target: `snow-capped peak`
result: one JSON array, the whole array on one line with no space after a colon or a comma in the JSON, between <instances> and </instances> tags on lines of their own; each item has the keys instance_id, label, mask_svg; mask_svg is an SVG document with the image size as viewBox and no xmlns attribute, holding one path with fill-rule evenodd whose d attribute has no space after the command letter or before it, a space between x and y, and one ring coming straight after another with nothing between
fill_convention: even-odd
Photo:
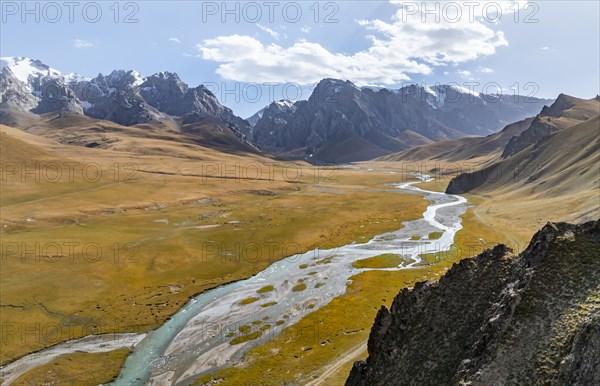
<instances>
[{"instance_id":1,"label":"snow-capped peak","mask_svg":"<svg viewBox=\"0 0 600 386\"><path fill-rule=\"evenodd\" d=\"M25 57L2 57L0 60L0 70L6 67L10 69L17 79L26 84L30 89L33 88L37 80L48 76L52 78L61 78L66 84L92 80L88 77L85 77L75 73L69 73L64 75L59 71L45 64L38 60L32 59Z\"/></svg>"},{"instance_id":2,"label":"snow-capped peak","mask_svg":"<svg viewBox=\"0 0 600 386\"><path fill-rule=\"evenodd\" d=\"M108 84L113 84L124 81L134 87L138 86L145 82L146 78L141 75L138 71L134 70L124 70L120 69L118 70L113 70L111 73L104 77Z\"/></svg>"},{"instance_id":3,"label":"snow-capped peak","mask_svg":"<svg viewBox=\"0 0 600 386\"><path fill-rule=\"evenodd\" d=\"M134 86L138 86L142 84L145 80L146 78L142 76L139 72L135 70L131 70L131 74L134 78L135 79L133 84Z\"/></svg>"},{"instance_id":4,"label":"snow-capped peak","mask_svg":"<svg viewBox=\"0 0 600 386\"><path fill-rule=\"evenodd\" d=\"M42 77L48 76L55 77L59 77L62 75L59 71L52 68L39 61L24 57L2 57L0 60L0 68L8 67L13 73L17 79L29 85L31 80Z\"/></svg>"}]
</instances>

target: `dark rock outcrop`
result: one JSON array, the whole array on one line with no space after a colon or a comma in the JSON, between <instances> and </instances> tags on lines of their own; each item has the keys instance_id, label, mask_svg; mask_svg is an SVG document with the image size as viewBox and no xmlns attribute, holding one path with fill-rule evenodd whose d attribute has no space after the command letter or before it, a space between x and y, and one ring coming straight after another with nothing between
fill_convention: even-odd
<instances>
[{"instance_id":1,"label":"dark rock outcrop","mask_svg":"<svg viewBox=\"0 0 600 386\"><path fill-rule=\"evenodd\" d=\"M369 358L365 361L356 362L346 383L350 386L367 385L574 385L600 385L600 220L583 224L549 223L535 235L526 250L516 257L506 246L500 245L477 256L457 263L436 283L420 283L410 290L404 288L395 299L389 312L384 308L378 313L368 344Z\"/></svg>"},{"instance_id":2,"label":"dark rock outcrop","mask_svg":"<svg viewBox=\"0 0 600 386\"><path fill-rule=\"evenodd\" d=\"M253 129L254 133L254 142L258 145L264 148L276 148L277 142L273 142L273 137L280 135L279 130L287 125L290 120L293 119L295 113L299 105L306 103L305 101L292 102L288 100L282 100L273 102L265 108L256 113L253 117L258 116Z\"/></svg>"},{"instance_id":3,"label":"dark rock outcrop","mask_svg":"<svg viewBox=\"0 0 600 386\"><path fill-rule=\"evenodd\" d=\"M40 79L42 92L41 90L40 100L37 106L30 111L37 114L43 114L51 112L58 112L62 114L83 114L83 110L79 100L74 92L61 78L51 77L48 76Z\"/></svg>"},{"instance_id":4,"label":"dark rock outcrop","mask_svg":"<svg viewBox=\"0 0 600 386\"><path fill-rule=\"evenodd\" d=\"M109 120L127 126L147 122L159 118L162 114L146 102L140 93L139 84L142 78L140 74L134 71L115 70L108 75L101 74L89 81L78 82L72 86L85 107L85 115L95 118Z\"/></svg>"}]
</instances>

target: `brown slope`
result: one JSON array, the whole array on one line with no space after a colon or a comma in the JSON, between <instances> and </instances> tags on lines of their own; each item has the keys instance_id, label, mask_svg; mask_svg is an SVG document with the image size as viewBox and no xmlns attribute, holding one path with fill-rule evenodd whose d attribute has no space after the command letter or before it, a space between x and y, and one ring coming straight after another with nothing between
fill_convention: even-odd
<instances>
[{"instance_id":1,"label":"brown slope","mask_svg":"<svg viewBox=\"0 0 600 386\"><path fill-rule=\"evenodd\" d=\"M464 138L452 141L445 141L413 148L378 159L380 161L402 161L435 160L454 162L481 157L496 158L501 154L502 158L506 158L517 153L541 139L547 135L588 120L600 114L600 100L596 98L588 100L560 94L552 105L544 107L540 113L535 118L528 118L508 125L500 132L481 138Z\"/></svg>"},{"instance_id":2,"label":"brown slope","mask_svg":"<svg viewBox=\"0 0 600 386\"><path fill-rule=\"evenodd\" d=\"M434 143L434 141L412 130L406 130L402 132L400 140L405 144L411 147L425 145Z\"/></svg>"},{"instance_id":3,"label":"brown slope","mask_svg":"<svg viewBox=\"0 0 600 386\"><path fill-rule=\"evenodd\" d=\"M6 103L0 103L0 124L17 127L25 128L35 124L40 121L40 116L36 114L26 111L21 111L16 107L10 104Z\"/></svg>"},{"instance_id":4,"label":"brown slope","mask_svg":"<svg viewBox=\"0 0 600 386\"><path fill-rule=\"evenodd\" d=\"M473 173L462 174L451 181L448 188L448 192L459 194L469 192L489 192L532 195L541 193L551 196L557 196L568 193L598 189L598 175L600 156L600 115L593 119L549 135L545 137L537 143L509 158L499 161L488 167Z\"/></svg>"},{"instance_id":5,"label":"brown slope","mask_svg":"<svg viewBox=\"0 0 600 386\"><path fill-rule=\"evenodd\" d=\"M423 144L432 143L433 141L419 134L409 130L404 131L400 137L392 137L388 135L380 130L372 130L363 137L373 144L389 152L396 152L407 149L408 147L421 145Z\"/></svg>"},{"instance_id":6,"label":"brown slope","mask_svg":"<svg viewBox=\"0 0 600 386\"><path fill-rule=\"evenodd\" d=\"M8 173L8 169L13 165L17 167L21 165L31 165L36 163L63 162L68 161L67 159L48 151L37 145L26 142L7 133L6 131L2 130L0 133L0 161L2 164L3 168L7 168L4 173ZM3 129L4 127L0 126Z\"/></svg>"},{"instance_id":7,"label":"brown slope","mask_svg":"<svg viewBox=\"0 0 600 386\"><path fill-rule=\"evenodd\" d=\"M384 161L407 161L430 160L441 160L450 162L454 162L488 156L498 156L512 137L518 135L529 127L534 118L526 118L526 119L507 125L504 129L497 133L484 137L469 137L451 141L446 141L415 147L402 152L382 157L377 160Z\"/></svg>"},{"instance_id":8,"label":"brown slope","mask_svg":"<svg viewBox=\"0 0 600 386\"><path fill-rule=\"evenodd\" d=\"M76 114L62 115L55 113L51 113L40 116L36 115L37 121L26 120L30 125L23 126L14 113L9 111L10 121L14 126L25 130L29 133L44 137L65 144L93 148L132 152L145 155L154 154L160 154L178 156L186 156L177 153L184 148L200 150L193 157L199 157L204 150L208 149L240 155L247 154L259 155L260 151L250 144L239 138L228 125L218 121L208 119L203 121L184 125L170 118L134 126L123 126L110 121L95 119L84 115Z\"/></svg>"},{"instance_id":9,"label":"brown slope","mask_svg":"<svg viewBox=\"0 0 600 386\"><path fill-rule=\"evenodd\" d=\"M380 130L374 129L365 134L364 137L354 133L348 133L337 135L319 146L314 153L313 158L317 161L340 163L363 161L369 160L403 150L415 146L432 143L432 140L410 130L405 130L399 138L389 136Z\"/></svg>"},{"instance_id":10,"label":"brown slope","mask_svg":"<svg viewBox=\"0 0 600 386\"><path fill-rule=\"evenodd\" d=\"M600 100L596 99L587 100L574 97L563 94L560 94L553 104L549 107L545 106L531 124L529 128L513 138L508 142L502 154L502 158L507 158L525 149L529 146L535 143L547 135L590 119L600 114Z\"/></svg>"},{"instance_id":11,"label":"brown slope","mask_svg":"<svg viewBox=\"0 0 600 386\"><path fill-rule=\"evenodd\" d=\"M202 121L189 124L185 124L181 126L181 131L186 134L186 138L197 144L224 152L236 154L261 154L260 150L246 140L241 140L234 132L227 123L214 119L206 119Z\"/></svg>"}]
</instances>

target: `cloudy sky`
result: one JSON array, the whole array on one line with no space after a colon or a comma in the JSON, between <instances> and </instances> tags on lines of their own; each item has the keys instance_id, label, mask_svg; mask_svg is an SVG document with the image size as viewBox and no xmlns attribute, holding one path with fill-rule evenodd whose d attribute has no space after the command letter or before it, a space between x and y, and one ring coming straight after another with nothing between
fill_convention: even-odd
<instances>
[{"instance_id":1,"label":"cloudy sky","mask_svg":"<svg viewBox=\"0 0 600 386\"><path fill-rule=\"evenodd\" d=\"M316 82L325 77L348 79L359 85L395 88L414 82L430 85L453 82L478 91L553 97L562 92L590 99L600 92L599 64L600 8L598 1L543 1L533 2L493 1L447 2L361 1L234 2L208 1L152 1L118 2L74 2L71 7L62 3L1 1L1 56L23 56L39 59L57 70L91 76L117 69L135 69L146 75L161 71L177 72L183 80L191 85L205 84L237 114L246 117L278 98L307 99Z\"/></svg>"}]
</instances>

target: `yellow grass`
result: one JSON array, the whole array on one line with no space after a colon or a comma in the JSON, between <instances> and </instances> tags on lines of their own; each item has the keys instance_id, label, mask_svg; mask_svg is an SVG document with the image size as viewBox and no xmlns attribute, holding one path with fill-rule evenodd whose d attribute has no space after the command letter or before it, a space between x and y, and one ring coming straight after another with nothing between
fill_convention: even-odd
<instances>
[{"instance_id":1,"label":"yellow grass","mask_svg":"<svg viewBox=\"0 0 600 386\"><path fill-rule=\"evenodd\" d=\"M250 297L245 299L244 299L239 302L240 305L245 305L253 303L259 300L259 298L255 297Z\"/></svg>"},{"instance_id":2,"label":"yellow grass","mask_svg":"<svg viewBox=\"0 0 600 386\"><path fill-rule=\"evenodd\" d=\"M270 285L268 286L263 287L258 290L257 289L257 293L266 293L270 292L274 290L274 286Z\"/></svg>"},{"instance_id":3,"label":"yellow grass","mask_svg":"<svg viewBox=\"0 0 600 386\"><path fill-rule=\"evenodd\" d=\"M292 289L293 292L299 292L303 291L307 288L306 284L300 283L302 284L299 284L295 285Z\"/></svg>"},{"instance_id":4,"label":"yellow grass","mask_svg":"<svg viewBox=\"0 0 600 386\"><path fill-rule=\"evenodd\" d=\"M381 254L383 255L376 256L369 258L359 260L353 263L354 267L359 269L366 268L394 268L399 266L403 261L401 257L397 255L391 254Z\"/></svg>"},{"instance_id":5,"label":"yellow grass","mask_svg":"<svg viewBox=\"0 0 600 386\"><path fill-rule=\"evenodd\" d=\"M76 353L60 356L46 364L31 370L25 373L16 380L12 385L19 386L44 385L92 385L105 384L111 381L117 377L124 362L130 351L127 349L120 349L112 351L99 353Z\"/></svg>"}]
</instances>

